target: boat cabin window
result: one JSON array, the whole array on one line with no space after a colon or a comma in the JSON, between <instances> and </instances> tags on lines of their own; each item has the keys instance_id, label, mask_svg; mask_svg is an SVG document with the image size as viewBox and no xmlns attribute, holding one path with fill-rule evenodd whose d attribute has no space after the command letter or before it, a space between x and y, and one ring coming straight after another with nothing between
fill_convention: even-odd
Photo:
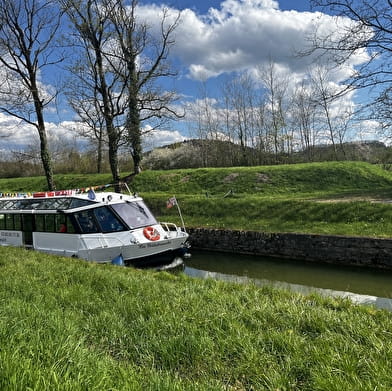
<instances>
[{"instance_id":1,"label":"boat cabin window","mask_svg":"<svg viewBox=\"0 0 392 391\"><path fill-rule=\"evenodd\" d=\"M45 215L45 231L48 232L55 232L56 230L55 219L55 215L53 214L48 214L50 215Z\"/></svg>"},{"instance_id":2,"label":"boat cabin window","mask_svg":"<svg viewBox=\"0 0 392 391\"><path fill-rule=\"evenodd\" d=\"M82 233L92 233L101 232L105 233L123 231L128 229L116 216L109 208L105 206L85 211L78 212L74 214L76 220L79 226Z\"/></svg>"},{"instance_id":3,"label":"boat cabin window","mask_svg":"<svg viewBox=\"0 0 392 391\"><path fill-rule=\"evenodd\" d=\"M145 204L141 201L137 202L130 202L110 205L121 218L131 229L151 225L157 224L156 220Z\"/></svg>"},{"instance_id":4,"label":"boat cabin window","mask_svg":"<svg viewBox=\"0 0 392 391\"><path fill-rule=\"evenodd\" d=\"M12 214L5 214L5 229L10 230L14 230L14 215Z\"/></svg>"},{"instance_id":5,"label":"boat cabin window","mask_svg":"<svg viewBox=\"0 0 392 391\"><path fill-rule=\"evenodd\" d=\"M88 210L79 212L74 215L82 233L95 233L99 232L99 230L95 219L93 210Z\"/></svg>"},{"instance_id":6,"label":"boat cabin window","mask_svg":"<svg viewBox=\"0 0 392 391\"><path fill-rule=\"evenodd\" d=\"M12 230L16 230L21 231L22 229L22 218L20 214L10 214L6 213L8 214L0 214L0 229Z\"/></svg>"},{"instance_id":7,"label":"boat cabin window","mask_svg":"<svg viewBox=\"0 0 392 391\"><path fill-rule=\"evenodd\" d=\"M41 232L46 232L69 233L75 233L75 229L68 215L60 214L57 215L53 214L36 214L35 217L35 223L36 231Z\"/></svg>"},{"instance_id":8,"label":"boat cabin window","mask_svg":"<svg viewBox=\"0 0 392 391\"><path fill-rule=\"evenodd\" d=\"M75 229L73 224L72 223L70 216L59 214L61 215L56 215L56 232L63 233L75 233Z\"/></svg>"},{"instance_id":9,"label":"boat cabin window","mask_svg":"<svg viewBox=\"0 0 392 391\"><path fill-rule=\"evenodd\" d=\"M119 220L111 210L107 207L102 207L94 209L94 213L102 232L106 233L110 232L114 232L123 231L127 229Z\"/></svg>"},{"instance_id":10,"label":"boat cabin window","mask_svg":"<svg viewBox=\"0 0 392 391\"><path fill-rule=\"evenodd\" d=\"M22 230L22 223L21 218L23 217L19 214L15 214L14 217L14 228L12 229L16 230L20 230L18 231Z\"/></svg>"}]
</instances>

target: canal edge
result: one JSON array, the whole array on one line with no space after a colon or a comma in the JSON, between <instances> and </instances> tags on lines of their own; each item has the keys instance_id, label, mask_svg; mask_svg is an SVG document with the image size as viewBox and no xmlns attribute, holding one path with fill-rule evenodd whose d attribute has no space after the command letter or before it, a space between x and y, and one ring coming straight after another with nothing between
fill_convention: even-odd
<instances>
[{"instance_id":1,"label":"canal edge","mask_svg":"<svg viewBox=\"0 0 392 391\"><path fill-rule=\"evenodd\" d=\"M268 233L257 231L199 228L186 228L190 236L189 241L193 249L200 250L219 251L239 254L258 255L321 263L331 263L340 265L392 270L392 239L386 238L355 237L349 236L293 233Z\"/></svg>"}]
</instances>

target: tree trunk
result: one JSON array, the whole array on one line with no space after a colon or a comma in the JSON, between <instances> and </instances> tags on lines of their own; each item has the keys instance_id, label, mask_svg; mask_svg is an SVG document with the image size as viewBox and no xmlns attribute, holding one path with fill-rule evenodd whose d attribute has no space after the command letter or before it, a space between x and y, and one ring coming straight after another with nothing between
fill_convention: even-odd
<instances>
[{"instance_id":1,"label":"tree trunk","mask_svg":"<svg viewBox=\"0 0 392 391\"><path fill-rule=\"evenodd\" d=\"M35 110L37 118L37 128L39 133L40 143L40 155L44 170L47 183L48 190L55 190L56 187L54 182L52 162L48 146L47 138L44 119L43 114L43 108L42 103L38 95L38 90L35 79L35 75L31 74L30 77L32 88L32 95L34 100Z\"/></svg>"},{"instance_id":2,"label":"tree trunk","mask_svg":"<svg viewBox=\"0 0 392 391\"><path fill-rule=\"evenodd\" d=\"M132 57L128 62L129 81L128 88L128 107L127 122L126 126L128 131L128 135L130 144L134 167L133 168L133 174L136 175L141 172L142 149L141 140L140 119L140 115L138 105L138 79L136 73L136 58Z\"/></svg>"},{"instance_id":3,"label":"tree trunk","mask_svg":"<svg viewBox=\"0 0 392 391\"><path fill-rule=\"evenodd\" d=\"M103 158L102 149L102 131L101 129L98 141L97 154L97 173L101 173L102 171L102 162Z\"/></svg>"}]
</instances>

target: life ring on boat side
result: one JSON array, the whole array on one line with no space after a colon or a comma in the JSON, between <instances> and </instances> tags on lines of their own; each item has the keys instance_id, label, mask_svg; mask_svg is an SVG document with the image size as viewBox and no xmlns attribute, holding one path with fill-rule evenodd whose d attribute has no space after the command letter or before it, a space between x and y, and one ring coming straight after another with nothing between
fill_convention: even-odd
<instances>
[{"instance_id":1,"label":"life ring on boat side","mask_svg":"<svg viewBox=\"0 0 392 391\"><path fill-rule=\"evenodd\" d=\"M146 238L151 241L156 241L160 239L160 235L158 231L154 228L150 226L143 228L143 233Z\"/></svg>"}]
</instances>

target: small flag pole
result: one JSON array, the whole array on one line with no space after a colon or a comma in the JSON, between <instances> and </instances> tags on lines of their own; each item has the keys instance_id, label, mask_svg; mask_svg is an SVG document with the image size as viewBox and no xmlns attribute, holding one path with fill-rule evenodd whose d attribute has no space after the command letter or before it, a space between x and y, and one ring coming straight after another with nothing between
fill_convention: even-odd
<instances>
[{"instance_id":1,"label":"small flag pole","mask_svg":"<svg viewBox=\"0 0 392 391\"><path fill-rule=\"evenodd\" d=\"M181 221L183 228L184 232L186 232L186 230L184 222L181 211L179 204L175 196L173 196L173 197L175 201L175 203L177 207Z\"/></svg>"}]
</instances>

